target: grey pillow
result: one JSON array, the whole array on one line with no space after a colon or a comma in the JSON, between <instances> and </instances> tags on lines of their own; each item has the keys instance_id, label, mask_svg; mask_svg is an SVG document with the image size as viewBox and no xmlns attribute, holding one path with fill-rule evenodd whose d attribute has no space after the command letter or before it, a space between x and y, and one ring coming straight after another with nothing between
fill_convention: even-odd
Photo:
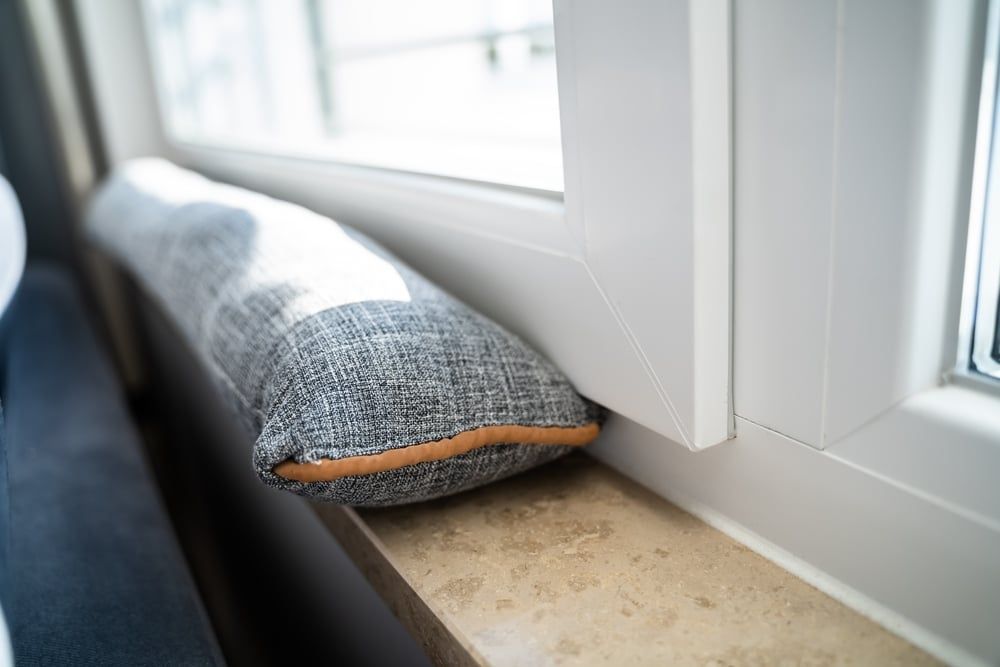
<instances>
[{"instance_id":1,"label":"grey pillow","mask_svg":"<svg viewBox=\"0 0 1000 667\"><path fill-rule=\"evenodd\" d=\"M437 288L363 235L298 206L214 182L160 160L138 160L119 168L97 192L87 217L90 236L124 266L176 322L256 439L252 461L264 483L309 497L353 505L387 505L429 499L473 487L542 464L594 439L599 431L602 409L579 396L561 373L518 338Z\"/></svg>"}]
</instances>

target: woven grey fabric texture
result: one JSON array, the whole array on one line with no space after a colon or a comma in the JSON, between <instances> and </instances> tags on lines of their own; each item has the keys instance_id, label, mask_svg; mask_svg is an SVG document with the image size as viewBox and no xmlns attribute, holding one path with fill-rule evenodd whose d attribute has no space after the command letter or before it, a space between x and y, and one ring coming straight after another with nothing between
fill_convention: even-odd
<instances>
[{"instance_id":1,"label":"woven grey fabric texture","mask_svg":"<svg viewBox=\"0 0 1000 667\"><path fill-rule=\"evenodd\" d=\"M559 370L513 335L443 292L363 235L298 206L211 181L161 160L137 160L118 169L96 194L88 214L88 231L94 240L116 258L161 305L205 363L236 412L256 437L253 465L265 483L309 497L354 505L387 505L439 497L513 474L565 454L571 447L514 443L488 446L444 460L326 482L298 483L273 474L273 466L289 459L302 463L367 455L453 436L483 426L510 425L575 427L601 420L601 408L580 397Z\"/></svg>"}]
</instances>

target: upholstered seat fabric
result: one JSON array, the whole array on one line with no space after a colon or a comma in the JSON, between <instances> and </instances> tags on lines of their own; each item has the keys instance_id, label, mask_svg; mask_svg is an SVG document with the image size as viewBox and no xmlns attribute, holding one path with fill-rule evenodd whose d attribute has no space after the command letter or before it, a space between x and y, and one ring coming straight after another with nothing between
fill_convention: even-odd
<instances>
[{"instance_id":1,"label":"upholstered seat fabric","mask_svg":"<svg viewBox=\"0 0 1000 667\"><path fill-rule=\"evenodd\" d=\"M221 654L143 456L140 441L108 357L90 325L78 292L66 272L49 266L28 269L4 319L0 355L0 394L4 403L0 437L6 466L6 511L4 517L3 605L18 665L223 665Z\"/></svg>"}]
</instances>

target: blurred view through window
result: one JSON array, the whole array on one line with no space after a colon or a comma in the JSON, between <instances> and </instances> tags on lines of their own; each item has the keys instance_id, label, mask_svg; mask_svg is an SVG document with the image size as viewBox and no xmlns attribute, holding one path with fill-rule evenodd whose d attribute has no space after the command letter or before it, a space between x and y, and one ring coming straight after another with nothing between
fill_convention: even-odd
<instances>
[{"instance_id":1,"label":"blurred view through window","mask_svg":"<svg viewBox=\"0 0 1000 667\"><path fill-rule=\"evenodd\" d=\"M178 140L308 156L557 191L563 190L551 0L182 0L147 0L147 11L166 122L172 136Z\"/></svg>"}]
</instances>

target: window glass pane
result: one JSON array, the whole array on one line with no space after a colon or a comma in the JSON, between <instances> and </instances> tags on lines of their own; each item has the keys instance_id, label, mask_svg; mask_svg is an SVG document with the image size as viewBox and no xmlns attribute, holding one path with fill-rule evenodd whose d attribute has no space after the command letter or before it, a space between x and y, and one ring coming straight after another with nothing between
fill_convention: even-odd
<instances>
[{"instance_id":1,"label":"window glass pane","mask_svg":"<svg viewBox=\"0 0 1000 667\"><path fill-rule=\"evenodd\" d=\"M563 188L551 1L542 0L146 0L165 115L172 135L180 140L322 156L338 160L558 191Z\"/></svg>"}]
</instances>

